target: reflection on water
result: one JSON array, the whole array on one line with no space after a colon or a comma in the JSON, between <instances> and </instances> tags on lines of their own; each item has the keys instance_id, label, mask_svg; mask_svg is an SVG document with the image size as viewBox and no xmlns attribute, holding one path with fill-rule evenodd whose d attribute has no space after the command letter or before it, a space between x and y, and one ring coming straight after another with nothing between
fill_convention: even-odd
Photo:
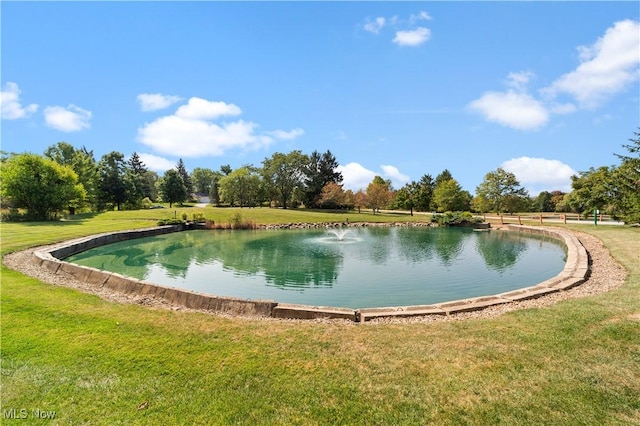
<instances>
[{"instance_id":1,"label":"reflection on water","mask_svg":"<svg viewBox=\"0 0 640 426\"><path fill-rule=\"evenodd\" d=\"M503 232L486 232L482 234L482 238L478 238L476 242L476 248L483 257L486 266L497 271L503 271L514 264L518 258L527 248L526 239L517 233Z\"/></svg>"},{"instance_id":2,"label":"reflection on water","mask_svg":"<svg viewBox=\"0 0 640 426\"><path fill-rule=\"evenodd\" d=\"M496 293L535 284L559 273L564 265L563 249L555 242L508 232L478 232L456 228L437 228L372 227L350 229L341 240L323 230L277 231L202 231L184 232L123 242L97 248L71 257L69 261L167 285L225 296L274 299L283 302L352 307L424 304Z\"/></svg>"}]
</instances>

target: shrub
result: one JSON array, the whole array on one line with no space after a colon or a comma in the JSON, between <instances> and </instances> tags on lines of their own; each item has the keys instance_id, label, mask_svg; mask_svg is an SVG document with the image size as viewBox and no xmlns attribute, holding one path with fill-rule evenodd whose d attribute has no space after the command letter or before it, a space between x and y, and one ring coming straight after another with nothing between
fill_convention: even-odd
<instances>
[{"instance_id":1,"label":"shrub","mask_svg":"<svg viewBox=\"0 0 640 426\"><path fill-rule=\"evenodd\" d=\"M171 218L172 219L162 219L157 222L157 223L159 226L170 225L184 224L183 220L179 219L175 219Z\"/></svg>"},{"instance_id":2,"label":"shrub","mask_svg":"<svg viewBox=\"0 0 640 426\"><path fill-rule=\"evenodd\" d=\"M458 211L454 212L448 211L441 215L435 217L435 221L441 226L465 226L474 224L482 222L481 218L474 217L470 212L462 212Z\"/></svg>"},{"instance_id":3,"label":"shrub","mask_svg":"<svg viewBox=\"0 0 640 426\"><path fill-rule=\"evenodd\" d=\"M240 212L236 212L230 217L230 221L229 225L230 229L254 229L255 225L252 221L244 220L242 215Z\"/></svg>"}]
</instances>

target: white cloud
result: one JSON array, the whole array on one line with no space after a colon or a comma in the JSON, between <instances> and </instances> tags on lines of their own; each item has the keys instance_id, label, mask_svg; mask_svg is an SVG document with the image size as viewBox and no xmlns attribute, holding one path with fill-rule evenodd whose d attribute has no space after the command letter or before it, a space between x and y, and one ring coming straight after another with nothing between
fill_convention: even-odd
<instances>
[{"instance_id":1,"label":"white cloud","mask_svg":"<svg viewBox=\"0 0 640 426\"><path fill-rule=\"evenodd\" d=\"M378 34L381 29L385 26L386 20L384 17L378 17L373 21L369 21L365 23L363 27L366 31L374 34Z\"/></svg>"},{"instance_id":2,"label":"white cloud","mask_svg":"<svg viewBox=\"0 0 640 426\"><path fill-rule=\"evenodd\" d=\"M168 159L151 154L145 153L140 153L139 156L142 161L148 169L158 172L162 173L170 169L175 168L177 162L169 160Z\"/></svg>"},{"instance_id":3,"label":"white cloud","mask_svg":"<svg viewBox=\"0 0 640 426\"><path fill-rule=\"evenodd\" d=\"M222 102L209 101L201 98L191 98L186 105L180 106L174 114L158 118L138 129L138 141L158 152L167 155L178 155L186 157L205 156L220 156L229 150L234 149L252 150L262 148L272 143L276 140L289 140L294 139L304 133L303 129L297 128L289 131L277 130L266 132L259 135L256 131L259 126L255 123L242 120L220 123L213 122L213 120L222 116L232 116L241 114L240 108L235 105Z\"/></svg>"},{"instance_id":4,"label":"white cloud","mask_svg":"<svg viewBox=\"0 0 640 426\"><path fill-rule=\"evenodd\" d=\"M400 172L399 169L394 166L390 165L382 165L380 166L383 171L384 177L390 179L394 188L398 188L403 186L406 183L410 181L410 177Z\"/></svg>"},{"instance_id":5,"label":"white cloud","mask_svg":"<svg viewBox=\"0 0 640 426\"><path fill-rule=\"evenodd\" d=\"M548 191L559 190L567 193L571 190L571 176L578 173L569 166L557 160L551 160L542 158L520 157L503 162L501 166L504 170L508 171L514 174L519 181L521 185L528 189L529 194L534 196L538 194L542 191Z\"/></svg>"},{"instance_id":6,"label":"white cloud","mask_svg":"<svg viewBox=\"0 0 640 426\"><path fill-rule=\"evenodd\" d=\"M543 89L543 93L552 98L564 93L574 97L582 107L592 109L597 107L608 98L625 89L631 83L639 79L640 73L640 22L631 20L618 21L611 27L591 46L578 46L580 65L574 70L563 75L552 83L548 88Z\"/></svg>"},{"instance_id":7,"label":"white cloud","mask_svg":"<svg viewBox=\"0 0 640 426\"><path fill-rule=\"evenodd\" d=\"M27 118L35 112L38 108L38 104L30 104L24 107L20 104L20 97L21 91L16 83L12 82L6 82L4 89L0 92L1 114L1 119L11 120L23 118Z\"/></svg>"},{"instance_id":8,"label":"white cloud","mask_svg":"<svg viewBox=\"0 0 640 426\"><path fill-rule=\"evenodd\" d=\"M341 164L335 169L343 175L343 185L345 189L350 189L353 191L357 191L361 189L365 189L377 174L371 170L367 169L358 163L352 162L342 166Z\"/></svg>"},{"instance_id":9,"label":"white cloud","mask_svg":"<svg viewBox=\"0 0 640 426\"><path fill-rule=\"evenodd\" d=\"M376 175L378 175L391 180L393 187L396 188L400 187L411 180L408 176L400 172L397 167L390 165L380 165L382 172L377 172L368 169L356 162L352 162L345 165L339 165L336 170L342 173L343 177L343 185L345 189L350 189L353 191L357 191L361 189L366 190L367 186L371 183Z\"/></svg>"},{"instance_id":10,"label":"white cloud","mask_svg":"<svg viewBox=\"0 0 640 426\"><path fill-rule=\"evenodd\" d=\"M290 131L277 130L273 131L265 132L269 135L279 140L292 140L304 134L304 130L300 128L297 128Z\"/></svg>"},{"instance_id":11,"label":"white cloud","mask_svg":"<svg viewBox=\"0 0 640 426\"><path fill-rule=\"evenodd\" d=\"M506 92L487 92L478 99L471 102L467 107L471 110L479 113L483 115L485 119L509 127L519 130L534 130L546 124L549 119L549 114L544 105L526 93L509 90Z\"/></svg>"},{"instance_id":12,"label":"white cloud","mask_svg":"<svg viewBox=\"0 0 640 426\"><path fill-rule=\"evenodd\" d=\"M414 14L410 16L409 21L413 24L419 21L426 20L431 20L432 18L429 13L424 11L420 11L418 14Z\"/></svg>"},{"instance_id":13,"label":"white cloud","mask_svg":"<svg viewBox=\"0 0 640 426\"><path fill-rule=\"evenodd\" d=\"M227 104L224 102L208 101L201 98L193 97L188 100L187 105L183 105L179 107L175 115L181 118L199 120L209 120L216 119L222 116L236 116L241 114L242 112L240 108L233 104Z\"/></svg>"},{"instance_id":14,"label":"white cloud","mask_svg":"<svg viewBox=\"0 0 640 426\"><path fill-rule=\"evenodd\" d=\"M513 72L508 75L506 84L513 89L520 92L525 91L528 84L531 79L536 76L532 72L528 71L523 71L519 72Z\"/></svg>"},{"instance_id":15,"label":"white cloud","mask_svg":"<svg viewBox=\"0 0 640 426\"><path fill-rule=\"evenodd\" d=\"M393 42L401 46L418 46L424 43L430 38L431 32L429 29L423 27L419 27L413 30L401 31L397 31Z\"/></svg>"},{"instance_id":16,"label":"white cloud","mask_svg":"<svg viewBox=\"0 0 640 426\"><path fill-rule=\"evenodd\" d=\"M59 106L47 106L44 111L45 121L48 126L57 130L68 132L74 132L90 128L90 124L89 122L92 116L91 112L72 104L66 107Z\"/></svg>"},{"instance_id":17,"label":"white cloud","mask_svg":"<svg viewBox=\"0 0 640 426\"><path fill-rule=\"evenodd\" d=\"M541 100L536 99L527 93L527 85L535 75L528 71L509 73L506 83L508 89L503 92L487 92L477 99L468 104L467 108L483 115L486 120L519 130L531 130L539 128L548 122L550 114L568 114L577 111L578 107L592 109L599 106L610 97L622 91L640 78L640 22L631 20L618 21L604 33L593 45L577 47L581 64L574 70L561 76L550 85L540 90ZM571 96L576 101L555 100L563 94Z\"/></svg>"},{"instance_id":18,"label":"white cloud","mask_svg":"<svg viewBox=\"0 0 640 426\"><path fill-rule=\"evenodd\" d=\"M158 93L154 94L141 94L136 97L141 107L142 111L153 111L163 109L168 107L173 104L182 100L182 98L178 96L169 95L165 95Z\"/></svg>"},{"instance_id":19,"label":"white cloud","mask_svg":"<svg viewBox=\"0 0 640 426\"><path fill-rule=\"evenodd\" d=\"M416 26L416 24L422 21L428 21L432 19L429 12L421 11L416 14L410 15L408 19L402 19L396 15L388 18L382 17L378 17L374 20L366 19L362 27L366 31L372 34L378 35L384 28L388 27L395 32L395 36L392 41L400 46L418 46L429 40L431 36L431 30L422 26Z\"/></svg>"}]
</instances>

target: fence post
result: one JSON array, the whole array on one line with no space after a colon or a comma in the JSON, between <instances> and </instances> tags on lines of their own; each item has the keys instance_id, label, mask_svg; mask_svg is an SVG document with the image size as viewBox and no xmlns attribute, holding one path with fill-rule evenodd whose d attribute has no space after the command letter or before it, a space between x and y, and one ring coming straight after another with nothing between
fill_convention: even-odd
<instances>
[{"instance_id":1,"label":"fence post","mask_svg":"<svg viewBox=\"0 0 640 426\"><path fill-rule=\"evenodd\" d=\"M519 225L523 225L522 224L521 216L519 215L518 215Z\"/></svg>"},{"instance_id":2,"label":"fence post","mask_svg":"<svg viewBox=\"0 0 640 426\"><path fill-rule=\"evenodd\" d=\"M539 217L540 223L541 226L543 223L543 217L541 213Z\"/></svg>"},{"instance_id":3,"label":"fence post","mask_svg":"<svg viewBox=\"0 0 640 426\"><path fill-rule=\"evenodd\" d=\"M500 221L502 225L504 224L503 217L502 213L501 215L500 213Z\"/></svg>"},{"instance_id":4,"label":"fence post","mask_svg":"<svg viewBox=\"0 0 640 426\"><path fill-rule=\"evenodd\" d=\"M566 214L563 214L563 222L566 226L567 221Z\"/></svg>"}]
</instances>

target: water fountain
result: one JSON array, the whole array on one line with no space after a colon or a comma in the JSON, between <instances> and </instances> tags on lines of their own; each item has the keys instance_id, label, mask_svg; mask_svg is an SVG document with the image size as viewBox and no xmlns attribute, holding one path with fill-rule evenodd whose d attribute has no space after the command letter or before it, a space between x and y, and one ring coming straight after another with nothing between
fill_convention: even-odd
<instances>
[{"instance_id":1,"label":"water fountain","mask_svg":"<svg viewBox=\"0 0 640 426\"><path fill-rule=\"evenodd\" d=\"M328 233L333 235L336 237L337 241L343 241L346 235L351 233L352 232L348 229L339 228L337 229L332 229L328 231Z\"/></svg>"}]
</instances>

